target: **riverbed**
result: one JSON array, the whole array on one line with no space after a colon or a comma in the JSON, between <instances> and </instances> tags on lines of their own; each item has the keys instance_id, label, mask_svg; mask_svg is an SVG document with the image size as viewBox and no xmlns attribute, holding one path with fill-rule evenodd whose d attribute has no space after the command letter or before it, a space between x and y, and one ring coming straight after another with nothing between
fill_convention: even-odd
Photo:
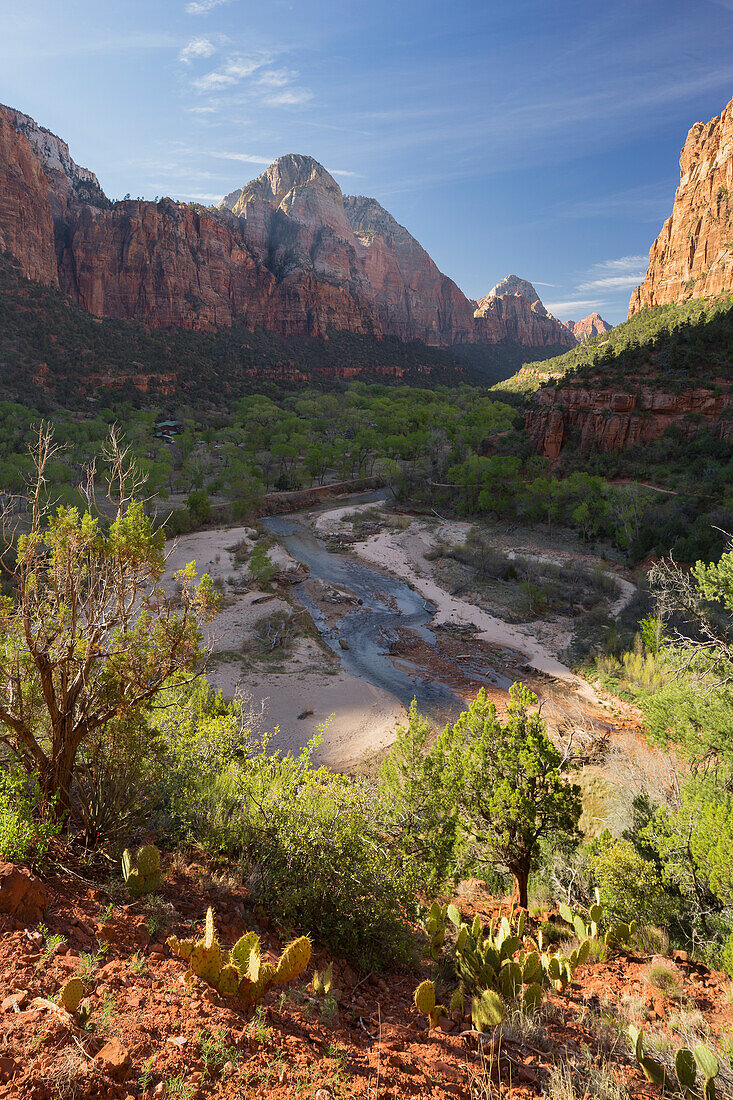
<instances>
[{"instance_id":1,"label":"riverbed","mask_svg":"<svg viewBox=\"0 0 733 1100\"><path fill-rule=\"evenodd\" d=\"M296 754L319 729L322 736L316 759L346 771L389 746L412 701L437 726L456 717L480 686L486 686L501 710L512 680L524 679L552 706L559 701L559 712L592 708L602 719L604 705L590 686L574 674L559 658L562 639L553 635L551 623L513 626L449 592L438 583L425 556L445 528L415 516L406 518L407 531L380 520L373 535L344 546L340 536L349 530L351 513L383 502L385 493L370 493L321 506L306 513L267 517L261 523L277 541L268 552L290 584L277 586L274 594L252 588L241 547L252 549L257 533L245 527L202 532L179 539L168 567L172 570L194 558L199 572L210 572L224 594L221 610L207 633L213 656L206 675L227 697L243 693L255 710L265 701L264 728L280 730L274 746ZM288 646L265 655L254 652L251 641L258 629L287 618L300 624ZM462 524L447 533L460 537ZM627 599L634 588L628 584L622 593Z\"/></svg>"}]
</instances>

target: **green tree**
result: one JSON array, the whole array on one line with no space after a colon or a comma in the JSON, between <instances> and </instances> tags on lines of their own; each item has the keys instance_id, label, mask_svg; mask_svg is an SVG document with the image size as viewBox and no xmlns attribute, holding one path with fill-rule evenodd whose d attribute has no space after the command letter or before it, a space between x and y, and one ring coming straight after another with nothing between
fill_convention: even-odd
<instances>
[{"instance_id":1,"label":"green tree","mask_svg":"<svg viewBox=\"0 0 733 1100\"><path fill-rule=\"evenodd\" d=\"M30 775L36 775L45 798L54 798L58 816L67 809L77 753L84 740L113 719L125 718L149 702L175 672L197 673L202 657L199 621L215 607L210 578L206 574L196 586L194 562L175 574L181 590L175 604L160 585L165 565L161 532L155 532L138 499L142 480L112 432L105 460L109 469L106 496L115 509L110 519L97 507L93 467L86 483L87 510L44 505L45 471L56 450L50 427L40 428L34 452L36 475L31 495L30 529L21 534L5 527L6 550L2 562L13 586L13 595L0 600L0 721L7 731L0 738Z\"/></svg>"},{"instance_id":2,"label":"green tree","mask_svg":"<svg viewBox=\"0 0 733 1100\"><path fill-rule=\"evenodd\" d=\"M527 907L528 879L542 845L549 847L558 843L573 847L580 839L578 824L582 807L580 789L567 780L568 765L547 734L545 722L533 708L538 698L520 683L512 685L505 724L501 724L484 688L452 728L445 776L463 830L473 847L478 861L510 873L514 881L513 897L520 906Z\"/></svg>"},{"instance_id":3,"label":"green tree","mask_svg":"<svg viewBox=\"0 0 733 1100\"><path fill-rule=\"evenodd\" d=\"M421 865L423 880L431 887L439 886L451 872L455 851L457 813L455 805L446 802L444 788L446 758L451 734L449 725L436 739L428 721L418 713L414 699L409 710L407 726L398 728L397 736L381 769L381 795L388 816L387 829L408 862Z\"/></svg>"}]
</instances>

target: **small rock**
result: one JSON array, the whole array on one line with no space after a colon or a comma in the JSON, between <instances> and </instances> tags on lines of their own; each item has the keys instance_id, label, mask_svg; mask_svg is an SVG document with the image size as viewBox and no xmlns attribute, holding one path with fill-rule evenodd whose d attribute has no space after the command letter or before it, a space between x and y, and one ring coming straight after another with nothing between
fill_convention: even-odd
<instances>
[{"instance_id":1,"label":"small rock","mask_svg":"<svg viewBox=\"0 0 733 1100\"><path fill-rule=\"evenodd\" d=\"M315 1096L315 1100L333 1100L333 1095L328 1089L322 1088L317 1090Z\"/></svg>"},{"instance_id":2,"label":"small rock","mask_svg":"<svg viewBox=\"0 0 733 1100\"><path fill-rule=\"evenodd\" d=\"M28 998L28 992L25 990L20 990L4 998L0 1006L1 1012L18 1012L26 1005Z\"/></svg>"},{"instance_id":3,"label":"small rock","mask_svg":"<svg viewBox=\"0 0 733 1100\"><path fill-rule=\"evenodd\" d=\"M30 872L11 863L0 862L0 912L6 913L24 922L34 923L40 920L48 904L48 893L42 881Z\"/></svg>"},{"instance_id":4,"label":"small rock","mask_svg":"<svg viewBox=\"0 0 733 1100\"><path fill-rule=\"evenodd\" d=\"M685 963L689 961L689 956L687 951L683 950L674 950L672 953L672 958L674 962L678 962Z\"/></svg>"},{"instance_id":5,"label":"small rock","mask_svg":"<svg viewBox=\"0 0 733 1100\"><path fill-rule=\"evenodd\" d=\"M172 1037L167 1040L168 1043L177 1047L180 1049L187 1043L187 1036L175 1036L177 1037Z\"/></svg>"},{"instance_id":6,"label":"small rock","mask_svg":"<svg viewBox=\"0 0 733 1100\"><path fill-rule=\"evenodd\" d=\"M0 1080L7 1080L14 1074L16 1067L15 1060L10 1057L4 1056L0 1058Z\"/></svg>"},{"instance_id":7,"label":"small rock","mask_svg":"<svg viewBox=\"0 0 733 1100\"><path fill-rule=\"evenodd\" d=\"M98 1053L95 1060L106 1073L115 1080L125 1080L129 1073L131 1066L131 1061L129 1053L118 1038L111 1038Z\"/></svg>"},{"instance_id":8,"label":"small rock","mask_svg":"<svg viewBox=\"0 0 733 1100\"><path fill-rule=\"evenodd\" d=\"M451 1064L443 1061L437 1061L433 1064L433 1068L443 1076L447 1081L456 1081L460 1080L461 1075L457 1068Z\"/></svg>"},{"instance_id":9,"label":"small rock","mask_svg":"<svg viewBox=\"0 0 733 1100\"><path fill-rule=\"evenodd\" d=\"M521 1064L517 1069L517 1075L519 1079L530 1084L538 1084L538 1076L533 1070Z\"/></svg>"},{"instance_id":10,"label":"small rock","mask_svg":"<svg viewBox=\"0 0 733 1100\"><path fill-rule=\"evenodd\" d=\"M149 945L148 951L150 955L154 955L163 956L165 953L165 945L160 943L153 943Z\"/></svg>"}]
</instances>

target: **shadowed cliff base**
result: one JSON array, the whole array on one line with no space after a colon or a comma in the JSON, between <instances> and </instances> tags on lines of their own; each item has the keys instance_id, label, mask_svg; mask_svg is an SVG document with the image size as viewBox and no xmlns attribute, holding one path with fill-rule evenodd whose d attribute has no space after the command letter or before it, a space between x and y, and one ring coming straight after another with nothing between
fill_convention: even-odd
<instances>
[{"instance_id":1,"label":"shadowed cliff base","mask_svg":"<svg viewBox=\"0 0 733 1100\"><path fill-rule=\"evenodd\" d=\"M348 332L332 332L326 337L282 337L262 329L252 332L237 326L203 334L180 329L155 329L138 323L94 318L56 290L23 278L14 259L6 253L0 257L0 394L6 399L30 403L42 410L56 406L87 408L123 399L136 405L153 395L194 397L215 407L246 393L284 385L332 384L358 377L370 380L441 384L469 382L491 385L511 375L528 356L539 356L558 348L521 348L511 343L435 348L416 341L404 342L394 337L380 339Z\"/></svg>"}]
</instances>

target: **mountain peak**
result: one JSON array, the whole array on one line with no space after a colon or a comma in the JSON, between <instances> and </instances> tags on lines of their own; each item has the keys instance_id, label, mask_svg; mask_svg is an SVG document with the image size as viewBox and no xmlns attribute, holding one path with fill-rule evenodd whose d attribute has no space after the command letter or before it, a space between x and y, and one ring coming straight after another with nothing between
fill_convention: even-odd
<instances>
[{"instance_id":1,"label":"mountain peak","mask_svg":"<svg viewBox=\"0 0 733 1100\"><path fill-rule=\"evenodd\" d=\"M311 156L294 153L290 153L277 158L261 175L223 198L217 205L220 209L226 208L238 214L245 203L258 199L277 207L289 206L293 193L306 188L325 195L337 202L342 202L342 190L327 170Z\"/></svg>"},{"instance_id":2,"label":"mountain peak","mask_svg":"<svg viewBox=\"0 0 733 1100\"><path fill-rule=\"evenodd\" d=\"M12 107L0 104L0 107L17 133L21 134L26 138L48 177L55 186L55 190L60 190L66 195L72 195L81 201L104 206L109 205L96 175L91 171L77 164L71 157L68 144L62 139L45 127L38 125L32 117Z\"/></svg>"},{"instance_id":3,"label":"mountain peak","mask_svg":"<svg viewBox=\"0 0 733 1100\"><path fill-rule=\"evenodd\" d=\"M509 294L520 294L532 304L542 306L542 311L546 312L540 298L533 285L528 281L513 274L509 274L492 288L486 297L497 297Z\"/></svg>"},{"instance_id":4,"label":"mountain peak","mask_svg":"<svg viewBox=\"0 0 733 1100\"><path fill-rule=\"evenodd\" d=\"M597 335L610 331L612 326L605 321L597 312L593 312L581 320L577 321L569 320L563 323L573 334L580 343L584 343L587 340Z\"/></svg>"}]
</instances>

